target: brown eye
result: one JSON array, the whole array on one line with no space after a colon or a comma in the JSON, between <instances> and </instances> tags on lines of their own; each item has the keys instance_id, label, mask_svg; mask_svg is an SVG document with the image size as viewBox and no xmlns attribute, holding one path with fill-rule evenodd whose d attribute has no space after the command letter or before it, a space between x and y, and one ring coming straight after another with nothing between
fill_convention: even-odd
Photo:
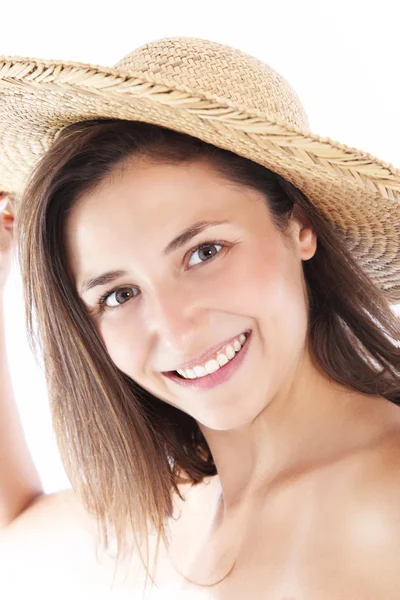
<instances>
[{"instance_id":1,"label":"brown eye","mask_svg":"<svg viewBox=\"0 0 400 600\"><path fill-rule=\"evenodd\" d=\"M222 244L212 243L206 243L208 244L203 244L197 248L192 252L191 257L188 264L189 266L193 266L202 262L209 260L215 256L219 252L222 247Z\"/></svg>"},{"instance_id":2,"label":"brown eye","mask_svg":"<svg viewBox=\"0 0 400 600\"><path fill-rule=\"evenodd\" d=\"M139 291L134 287L124 287L112 291L106 294L102 299L102 304L107 308L111 308L120 306L121 304L125 304L127 300L138 295ZM110 303L108 302L111 297L112 299L115 295L115 302L113 301ZM133 293L132 290L136 290L136 293Z\"/></svg>"},{"instance_id":3,"label":"brown eye","mask_svg":"<svg viewBox=\"0 0 400 600\"><path fill-rule=\"evenodd\" d=\"M209 245L209 246L204 247L199 250L199 258L202 260L206 260L217 254L217 251L213 245Z\"/></svg>"}]
</instances>

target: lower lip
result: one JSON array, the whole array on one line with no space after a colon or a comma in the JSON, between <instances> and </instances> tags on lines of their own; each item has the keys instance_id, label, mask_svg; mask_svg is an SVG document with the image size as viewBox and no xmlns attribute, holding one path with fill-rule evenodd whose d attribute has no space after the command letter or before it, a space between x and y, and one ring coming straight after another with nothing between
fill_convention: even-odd
<instances>
[{"instance_id":1,"label":"lower lip","mask_svg":"<svg viewBox=\"0 0 400 600\"><path fill-rule=\"evenodd\" d=\"M206 390L210 389L228 380L238 369L243 362L247 353L251 337L251 333L249 333L245 343L237 354L225 365L213 373L206 375L206 376L194 379L183 379L172 373L165 374L165 376L181 386Z\"/></svg>"}]
</instances>

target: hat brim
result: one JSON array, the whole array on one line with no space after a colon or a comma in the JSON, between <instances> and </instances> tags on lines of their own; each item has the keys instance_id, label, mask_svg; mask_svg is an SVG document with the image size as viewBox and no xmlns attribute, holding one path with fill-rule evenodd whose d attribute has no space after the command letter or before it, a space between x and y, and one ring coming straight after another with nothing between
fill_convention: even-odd
<instances>
[{"instance_id":1,"label":"hat brim","mask_svg":"<svg viewBox=\"0 0 400 600\"><path fill-rule=\"evenodd\" d=\"M116 69L73 62L49 61L16 57L0 57L0 189L17 195L21 193L32 169L49 148L61 129L72 123L98 118L144 121L188 134L252 160L279 174L299 188L335 227L352 253L374 282L395 302L400 301L400 171L370 154L323 137L271 120L262 112L235 105L223 98L211 99L193 90L161 85L142 76L134 76Z\"/></svg>"}]
</instances>

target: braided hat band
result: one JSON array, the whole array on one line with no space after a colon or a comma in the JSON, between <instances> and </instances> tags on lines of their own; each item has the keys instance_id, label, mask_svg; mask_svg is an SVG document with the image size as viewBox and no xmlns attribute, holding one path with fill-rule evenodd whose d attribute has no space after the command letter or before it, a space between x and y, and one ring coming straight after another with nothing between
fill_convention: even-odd
<instances>
[{"instance_id":1,"label":"braided hat band","mask_svg":"<svg viewBox=\"0 0 400 600\"><path fill-rule=\"evenodd\" d=\"M277 173L299 188L333 225L361 267L393 302L400 301L400 170L367 153L310 132L307 117L296 93L285 79L265 63L237 49L203 39L178 37L155 41L136 49L112 68L70 62L14 57L0 57L0 189L19 197L31 170L64 127L75 122L101 118L143 121L185 133L254 161Z\"/></svg>"}]
</instances>

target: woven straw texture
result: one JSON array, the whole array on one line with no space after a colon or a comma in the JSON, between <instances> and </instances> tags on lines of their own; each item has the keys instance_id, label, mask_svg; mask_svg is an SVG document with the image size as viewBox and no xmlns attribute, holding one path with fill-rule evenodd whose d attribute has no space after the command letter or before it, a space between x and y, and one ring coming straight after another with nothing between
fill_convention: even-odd
<instances>
[{"instance_id":1,"label":"woven straw texture","mask_svg":"<svg viewBox=\"0 0 400 600\"><path fill-rule=\"evenodd\" d=\"M310 132L307 117L295 92L284 78L266 64L238 50L210 41L193 38L170 38L152 42L135 50L112 68L77 63L16 57L0 57L0 188L15 196L17 203L32 168L51 145L60 130L70 123L96 118L115 118L145 121L186 133L255 161L280 174L304 192L334 226L361 266L392 301L400 301L400 171L369 154Z\"/></svg>"}]
</instances>

